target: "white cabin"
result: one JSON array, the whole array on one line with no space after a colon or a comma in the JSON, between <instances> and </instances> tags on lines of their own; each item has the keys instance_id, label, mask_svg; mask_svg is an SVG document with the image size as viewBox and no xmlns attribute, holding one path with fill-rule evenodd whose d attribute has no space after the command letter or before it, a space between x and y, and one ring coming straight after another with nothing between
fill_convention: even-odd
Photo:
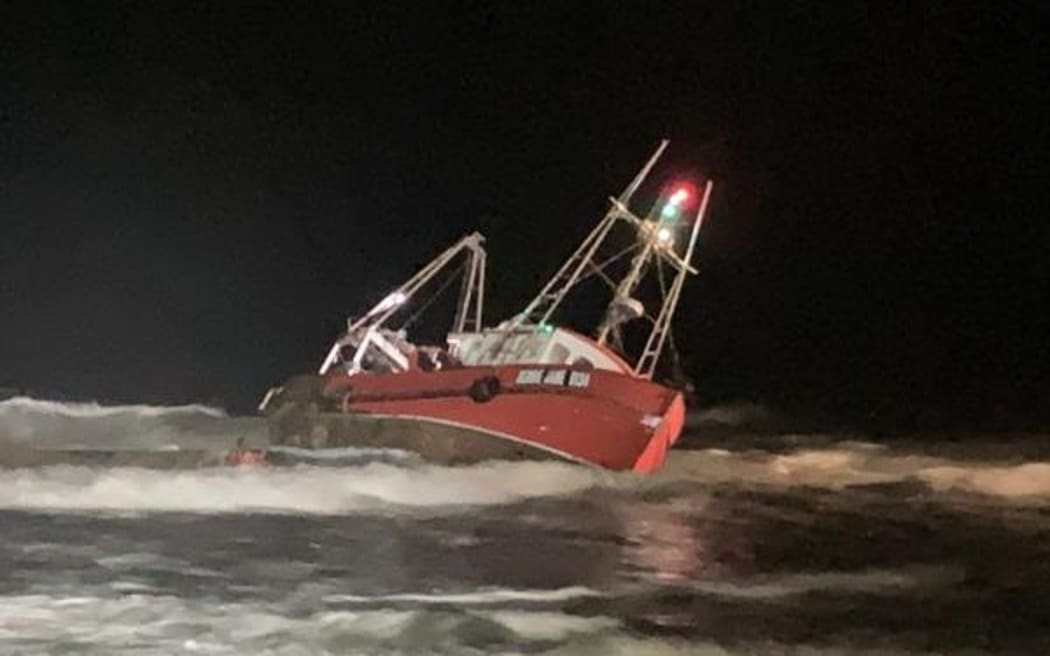
<instances>
[{"instance_id":1,"label":"white cabin","mask_svg":"<svg viewBox=\"0 0 1050 656\"><path fill-rule=\"evenodd\" d=\"M523 326L515 329L496 328L477 332L453 333L448 335L448 343L451 355L465 366L485 366L515 364L567 366L601 369L634 376L632 368L614 352L597 344L589 338L567 329L544 326Z\"/></svg>"}]
</instances>

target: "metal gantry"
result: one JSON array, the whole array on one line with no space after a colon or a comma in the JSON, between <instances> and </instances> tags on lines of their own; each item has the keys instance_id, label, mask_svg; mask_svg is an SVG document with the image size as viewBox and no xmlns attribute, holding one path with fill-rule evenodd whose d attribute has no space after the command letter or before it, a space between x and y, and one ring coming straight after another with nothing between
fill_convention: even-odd
<instances>
[{"instance_id":1,"label":"metal gantry","mask_svg":"<svg viewBox=\"0 0 1050 656\"><path fill-rule=\"evenodd\" d=\"M632 295L647 273L650 264L657 259L668 264L676 273L669 290L665 290L658 313L650 319L653 324L644 347L634 366L635 375L651 379L665 343L686 275L698 273L692 262L700 227L706 213L713 184L709 179L703 186L700 203L683 252L679 254L670 233L664 234L655 221L639 218L628 207L637 189L642 185L668 145L669 140L663 140L654 153L618 198L610 198L610 209L524 310L513 319L509 326L511 330L525 326L547 324L572 289L593 273L603 278L614 290L605 315L594 334L595 340L604 346L613 338L618 341L617 311L620 304L632 300ZM635 229L636 243L621 253L636 252L627 273L617 282L608 273L608 265L619 256L600 261L596 259L600 248L609 238L613 227L623 220Z\"/></svg>"},{"instance_id":2,"label":"metal gantry","mask_svg":"<svg viewBox=\"0 0 1050 656\"><path fill-rule=\"evenodd\" d=\"M321 375L327 373L332 366L340 361L342 348L352 346L356 349L347 369L353 374L360 370L365 355L373 349L383 354L395 369L403 370L408 367L407 357L384 333L387 322L411 299L440 272L465 251L470 254L452 331L461 331L471 324L479 330L482 324L486 255L483 247L484 237L476 232L463 238L440 254L399 287L385 297L362 316L356 319L348 319L348 326L344 335L334 342L318 370Z\"/></svg>"}]
</instances>

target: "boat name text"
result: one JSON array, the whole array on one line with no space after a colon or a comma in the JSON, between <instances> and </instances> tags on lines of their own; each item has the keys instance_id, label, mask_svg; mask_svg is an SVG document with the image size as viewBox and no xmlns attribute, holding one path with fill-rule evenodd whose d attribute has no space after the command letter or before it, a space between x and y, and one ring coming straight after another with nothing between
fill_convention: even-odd
<instances>
[{"instance_id":1,"label":"boat name text","mask_svg":"<svg viewBox=\"0 0 1050 656\"><path fill-rule=\"evenodd\" d=\"M517 385L550 385L565 386L577 388L585 388L589 386L590 378L590 373L583 371L570 371L563 369L550 370L536 369L524 369L519 371L516 380Z\"/></svg>"}]
</instances>

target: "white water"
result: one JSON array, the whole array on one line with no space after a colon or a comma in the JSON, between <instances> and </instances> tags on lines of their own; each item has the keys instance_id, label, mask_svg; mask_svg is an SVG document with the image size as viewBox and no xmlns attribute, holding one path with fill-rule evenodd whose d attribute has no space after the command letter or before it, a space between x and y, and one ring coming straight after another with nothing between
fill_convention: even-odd
<instances>
[{"instance_id":1,"label":"white water","mask_svg":"<svg viewBox=\"0 0 1050 656\"><path fill-rule=\"evenodd\" d=\"M775 601L814 592L845 592L892 596L898 595L904 591L942 587L960 583L965 573L951 568L916 565L894 569L881 569L852 572L795 573L758 576L740 581L707 581L694 584L692 590L721 597L767 601Z\"/></svg>"},{"instance_id":2,"label":"white water","mask_svg":"<svg viewBox=\"0 0 1050 656\"><path fill-rule=\"evenodd\" d=\"M374 603L408 603L432 605L452 604L478 606L500 604L511 602L558 602L591 597L600 597L602 593L583 586L573 586L554 590L512 590L502 589L484 590L467 593L433 593L429 594L407 593L373 596L343 594L327 595L324 601L333 602Z\"/></svg>"},{"instance_id":3,"label":"white water","mask_svg":"<svg viewBox=\"0 0 1050 656\"><path fill-rule=\"evenodd\" d=\"M78 652L153 654L336 654L414 653L425 647L426 652L462 653L463 646L473 643L511 646L550 641L562 641L615 628L619 622L607 617L580 617L550 611L479 610L439 613L416 610L321 610L298 616L285 606L258 602L225 602L209 599L190 599L161 595L129 595L114 597L33 594L0 597L0 643L23 646L8 653L27 653L32 646L78 648Z\"/></svg>"},{"instance_id":4,"label":"white water","mask_svg":"<svg viewBox=\"0 0 1050 656\"><path fill-rule=\"evenodd\" d=\"M0 445L6 442L37 448L153 449L204 448L220 443L232 443L238 438L261 434L266 428L259 418L230 418L223 410L201 405L161 406L137 405L106 406L95 403L64 403L20 397L0 401Z\"/></svg>"},{"instance_id":5,"label":"white water","mask_svg":"<svg viewBox=\"0 0 1050 656\"><path fill-rule=\"evenodd\" d=\"M333 468L307 467L280 469L221 468L184 471L160 471L131 468L52 467L34 470L12 470L0 472L0 508L55 511L173 511L211 513L251 512L320 514L325 515L407 508L438 509L509 503L531 497L575 493L597 484L599 473L565 464L547 463L494 463L457 469L429 466L410 469L383 464Z\"/></svg>"},{"instance_id":6,"label":"white water","mask_svg":"<svg viewBox=\"0 0 1050 656\"><path fill-rule=\"evenodd\" d=\"M690 414L689 420L691 424L709 424L729 426L743 426L756 424L769 421L775 416L768 408L757 404L746 402L738 402L702 409Z\"/></svg>"},{"instance_id":7,"label":"white water","mask_svg":"<svg viewBox=\"0 0 1050 656\"><path fill-rule=\"evenodd\" d=\"M819 645L783 644L767 637L763 622L784 615L820 623L827 598L891 609L898 599L951 599L981 582L957 551L934 558L899 538L900 525L885 514L908 509L906 500L867 518L858 486L909 481L954 517L976 497L985 523L1007 516L1002 507L1022 506L1014 515L1038 515L1050 501L1050 464L1033 455L1005 461L964 453L937 456L826 436L800 436L782 441L796 446L789 452L709 450L672 452L667 468L655 476L613 475L558 463L491 463L456 469L375 462L349 466L161 471L125 468L55 467L0 471L0 509L34 511L30 515L8 514L0 561L15 564L0 576L0 653L203 654L567 654L875 656L912 653L892 643L897 638L876 627L858 637L831 624ZM234 439L263 429L256 419L234 419L208 407L99 406L14 399L0 403L0 447L184 448ZM735 406L710 410L702 421L735 425L767 417L759 407ZM676 628L701 623L703 633L685 638L639 632L631 622L643 619L660 626L665 610ZM851 559L858 546L880 553L884 540L899 552L889 558ZM853 533L869 519L889 532L858 543ZM982 577L1003 579L1002 590L1013 590L1025 581L981 566ZM335 451L312 454L333 464L372 453ZM815 503L817 509L775 504L781 491ZM837 534L813 523L839 511L845 515ZM763 490L759 504L717 490L742 491L750 486ZM895 503L895 492L873 492L883 504ZM552 502L514 507L515 502L542 497ZM808 487L848 493L809 496ZM263 512L272 516L245 519L226 515ZM922 540L938 533L911 533L909 539ZM684 601L653 600L667 592ZM813 552L796 547L812 537ZM547 567L563 556L568 567Z\"/></svg>"},{"instance_id":8,"label":"white water","mask_svg":"<svg viewBox=\"0 0 1050 656\"><path fill-rule=\"evenodd\" d=\"M1005 463L988 460L931 457L855 441L837 443L825 436L829 445L779 454L762 451L672 451L664 471L643 480L628 474L613 475L557 463L489 463L466 468L404 467L374 462L357 466L258 470L150 471L132 468L94 469L71 467L0 471L0 508L74 512L183 511L205 513L245 512L335 514L411 508L438 509L511 503L525 498L574 494L596 486L629 491L685 482L705 486L724 484L842 489L854 486L912 481L948 498L961 491L1018 504L1039 505L1050 502L1050 463L1037 460ZM163 407L139 405L105 406L92 403L60 403L18 397L0 402L0 449L4 442L46 448L175 448L230 443L239 437L263 432L259 418L229 418L221 410L197 405ZM701 412L708 420L735 423L769 415L759 406L738 404ZM318 460L348 456L344 449L317 453Z\"/></svg>"},{"instance_id":9,"label":"white water","mask_svg":"<svg viewBox=\"0 0 1050 656\"><path fill-rule=\"evenodd\" d=\"M127 595L118 598L33 594L0 597L0 643L14 647L10 653L54 653L56 646L73 653L160 655L164 654L255 655L289 656L333 654L369 656L391 654L510 654L670 656L702 655L721 656L755 655L784 656L883 656L919 653L892 649L822 646L797 646L758 641L727 648L711 643L688 643L667 638L643 638L632 634L616 619L604 616L577 616L555 611L492 610L474 609L440 612L421 610L322 610L298 615L276 604L193 600L161 595Z\"/></svg>"},{"instance_id":10,"label":"white water","mask_svg":"<svg viewBox=\"0 0 1050 656\"><path fill-rule=\"evenodd\" d=\"M126 405L103 405L96 402L61 402L16 396L0 402L0 418L6 419L20 414L24 416L40 418L50 416L84 419L115 418L130 418L134 419L153 418L177 415L204 415L216 418L228 417L224 410L199 404L160 406L138 404Z\"/></svg>"},{"instance_id":11,"label":"white water","mask_svg":"<svg viewBox=\"0 0 1050 656\"><path fill-rule=\"evenodd\" d=\"M878 445L853 442L842 442L821 448L803 448L787 454L774 454L759 451L733 452L722 449L672 452L664 469L652 481L656 484L684 480L715 484L747 484L789 488L801 486L836 490L857 486L906 482L922 483L932 491L942 493L968 492L1013 503L1041 505L1050 502L1050 462L1038 461L1010 463L976 459L953 459L900 452Z\"/></svg>"},{"instance_id":12,"label":"white water","mask_svg":"<svg viewBox=\"0 0 1050 656\"><path fill-rule=\"evenodd\" d=\"M648 489L687 481L695 485L746 484L791 488L802 486L835 490L868 484L918 481L951 502L954 492L964 491L1015 504L1034 505L1050 504L1050 463L1036 462L1008 466L954 462L943 459L839 448L801 451L791 455L739 454L715 451L673 453L665 472L644 480L625 474L615 476L562 463L489 463L455 469L435 466L405 467L377 463L348 467L307 467L264 469L216 469L159 471L133 468L56 467L0 471L0 509L70 512L169 512L226 513L247 512L333 515L364 512L393 512L417 509L434 511L506 504L534 497L571 495L596 487L616 490Z\"/></svg>"}]
</instances>

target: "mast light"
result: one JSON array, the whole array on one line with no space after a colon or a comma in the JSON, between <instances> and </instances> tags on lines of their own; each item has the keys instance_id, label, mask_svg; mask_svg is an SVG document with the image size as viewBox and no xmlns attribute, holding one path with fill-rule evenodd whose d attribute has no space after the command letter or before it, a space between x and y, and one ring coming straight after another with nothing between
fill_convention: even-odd
<instances>
[{"instance_id":1,"label":"mast light","mask_svg":"<svg viewBox=\"0 0 1050 656\"><path fill-rule=\"evenodd\" d=\"M679 182L672 186L666 201L660 211L660 216L662 220L677 220L685 208L690 202L694 195L695 189L689 182Z\"/></svg>"}]
</instances>

